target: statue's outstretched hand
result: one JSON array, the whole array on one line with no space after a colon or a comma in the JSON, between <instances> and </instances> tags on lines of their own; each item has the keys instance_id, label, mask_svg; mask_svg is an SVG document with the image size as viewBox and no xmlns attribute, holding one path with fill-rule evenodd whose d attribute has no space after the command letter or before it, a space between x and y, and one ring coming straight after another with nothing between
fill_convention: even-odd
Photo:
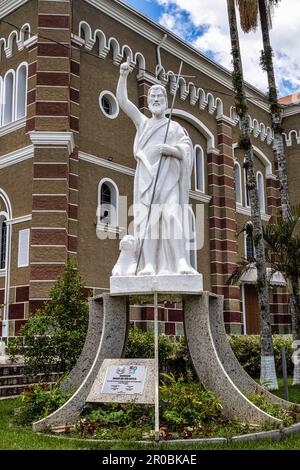
<instances>
[{"instance_id":1,"label":"statue's outstretched hand","mask_svg":"<svg viewBox=\"0 0 300 470\"><path fill-rule=\"evenodd\" d=\"M128 61L126 62L122 64L121 63L120 70L120 76L124 76L127 77L131 72L131 67L129 62Z\"/></svg>"}]
</instances>

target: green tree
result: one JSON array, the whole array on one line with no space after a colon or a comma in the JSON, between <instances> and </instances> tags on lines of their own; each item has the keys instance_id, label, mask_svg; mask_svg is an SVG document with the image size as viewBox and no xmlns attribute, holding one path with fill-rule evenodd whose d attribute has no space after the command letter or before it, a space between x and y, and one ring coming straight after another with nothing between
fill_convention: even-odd
<instances>
[{"instance_id":1,"label":"green tree","mask_svg":"<svg viewBox=\"0 0 300 470\"><path fill-rule=\"evenodd\" d=\"M241 57L235 5L235 0L227 0L229 25L232 49L233 65L233 84L235 95L235 103L236 111L239 117L241 132L239 143L239 148L243 150L244 154L244 165L247 177L247 187L250 195L251 217L253 225L253 239L256 252L257 282L257 289L259 302L260 316L261 358L261 375L260 379L262 383L266 383L270 389L278 389L272 339L272 333L271 326L266 264L261 217L260 206L255 174L253 148L251 142L249 122L249 116L244 83L242 62ZM249 0L249 4L254 2Z\"/></svg>"},{"instance_id":2,"label":"green tree","mask_svg":"<svg viewBox=\"0 0 300 470\"><path fill-rule=\"evenodd\" d=\"M20 337L10 341L9 352L10 356L20 355L24 356L25 364L31 373L42 372L49 375L53 371L67 372L71 370L80 354L85 340L88 323L88 304L83 294L84 284L73 261L69 261L63 274L57 281L49 293L50 300L45 303L44 308L29 317L28 321L22 328Z\"/></svg>"},{"instance_id":3,"label":"green tree","mask_svg":"<svg viewBox=\"0 0 300 470\"><path fill-rule=\"evenodd\" d=\"M261 63L263 70L267 73L268 83L268 95L272 125L274 133L273 149L277 159L279 175L282 213L283 219L288 218L290 203L288 184L287 168L286 163L282 122L282 108L278 101L278 97L273 60L273 51L270 40L270 29L272 25L272 10L274 6L278 4L281 0L236 0L239 8L242 30L246 33L256 29L258 24L258 11L259 13L263 42L263 49L261 53Z\"/></svg>"},{"instance_id":4,"label":"green tree","mask_svg":"<svg viewBox=\"0 0 300 470\"><path fill-rule=\"evenodd\" d=\"M279 271L285 276L290 294L290 308L292 319L292 327L294 340L300 340L300 301L299 290L300 268L300 237L298 224L300 220L300 207L292 209L286 214L285 219L279 219L274 223L268 224L264 229L264 238L266 245L266 253L268 262L269 262L273 272ZM300 384L300 364L294 364L294 372L293 385Z\"/></svg>"}]
</instances>

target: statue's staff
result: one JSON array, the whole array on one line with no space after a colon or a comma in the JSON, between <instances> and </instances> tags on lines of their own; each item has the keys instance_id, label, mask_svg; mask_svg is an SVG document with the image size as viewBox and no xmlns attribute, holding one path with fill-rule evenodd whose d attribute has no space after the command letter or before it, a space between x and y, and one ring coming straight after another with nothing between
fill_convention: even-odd
<instances>
[{"instance_id":1,"label":"statue's staff","mask_svg":"<svg viewBox=\"0 0 300 470\"><path fill-rule=\"evenodd\" d=\"M165 155L161 154L157 171L154 183L153 190L148 213L147 218L144 234L141 240L141 244L136 267L135 275L137 275L140 262L144 244L145 238L147 234L147 231L151 215L152 207L154 199L160 171L162 163L164 156ZM168 121L167 127L163 144L165 145L167 141L168 135L175 104L177 93L179 86L179 82L183 66L183 62L181 61L176 83L176 88L174 93Z\"/></svg>"}]
</instances>

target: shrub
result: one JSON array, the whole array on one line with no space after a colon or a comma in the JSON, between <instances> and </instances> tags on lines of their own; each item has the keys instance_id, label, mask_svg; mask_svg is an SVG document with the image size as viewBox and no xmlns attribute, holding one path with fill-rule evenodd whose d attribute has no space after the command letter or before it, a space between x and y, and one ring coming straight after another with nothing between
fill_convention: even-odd
<instances>
[{"instance_id":1,"label":"shrub","mask_svg":"<svg viewBox=\"0 0 300 470\"><path fill-rule=\"evenodd\" d=\"M270 415L282 420L285 426L289 426L296 423L299 423L300 417L300 413L298 405L292 405L287 408L281 408L280 404L274 403L269 402L266 396L258 391L251 395L247 395L250 401L262 410Z\"/></svg>"},{"instance_id":2,"label":"shrub","mask_svg":"<svg viewBox=\"0 0 300 470\"><path fill-rule=\"evenodd\" d=\"M181 374L189 378L193 376L193 368L185 337L181 337L178 341L171 339L167 336L161 335L159 338L159 353L161 370L175 374L177 377ZM250 376L256 378L260 376L260 340L259 336L228 336L228 340L237 358L242 366ZM152 333L143 331L135 327L130 329L126 353L126 357L135 358L143 357L150 358L154 356L154 337ZM285 346L286 350L288 373L292 374L293 369L292 356L293 353L291 337L286 337L275 335L273 336L274 352L277 372L281 374L281 346Z\"/></svg>"},{"instance_id":3,"label":"shrub","mask_svg":"<svg viewBox=\"0 0 300 470\"><path fill-rule=\"evenodd\" d=\"M180 338L180 340L176 341L164 335L159 335L159 357L161 370L168 372L171 371L177 375L180 374L190 378L193 374L193 370L188 349L187 349L185 337ZM154 334L151 332L144 332L135 326L129 329L127 345L125 355L128 358L154 358Z\"/></svg>"},{"instance_id":4,"label":"shrub","mask_svg":"<svg viewBox=\"0 0 300 470\"><path fill-rule=\"evenodd\" d=\"M246 371L250 376L255 378L260 376L260 359L261 355L260 348L260 336L235 336L233 337L229 337L229 342L237 358ZM292 346L292 339L289 337L278 336L273 336L274 353L277 372L281 374L281 346L285 346L286 350L287 363L288 373L291 374L293 370L292 355L293 351Z\"/></svg>"},{"instance_id":5,"label":"shrub","mask_svg":"<svg viewBox=\"0 0 300 470\"><path fill-rule=\"evenodd\" d=\"M50 300L45 303L44 309L38 311L29 317L28 322L22 327L21 332L22 337L10 340L8 350L12 361L16 355L23 355L28 372L35 374L39 372L49 375L52 371L67 372L71 370L80 354L85 340L88 323L88 304L83 295L84 284L73 261L69 261L64 273L56 282L49 294Z\"/></svg>"},{"instance_id":6,"label":"shrub","mask_svg":"<svg viewBox=\"0 0 300 470\"><path fill-rule=\"evenodd\" d=\"M176 379L173 374L169 375L165 374L167 381L161 384L160 392L162 415L162 419L168 426L172 430L177 430L178 428L187 426L194 427L201 427L213 422L220 422L224 420L222 412L222 406L219 399L214 396L211 392L205 391L199 382L195 382L185 383L183 376Z\"/></svg>"},{"instance_id":7,"label":"shrub","mask_svg":"<svg viewBox=\"0 0 300 470\"><path fill-rule=\"evenodd\" d=\"M21 406L15 410L15 420L18 425L28 425L49 415L65 403L69 399L73 392L69 391L66 393L61 391L60 387L47 384L36 384L26 387L20 396L20 402Z\"/></svg>"}]
</instances>

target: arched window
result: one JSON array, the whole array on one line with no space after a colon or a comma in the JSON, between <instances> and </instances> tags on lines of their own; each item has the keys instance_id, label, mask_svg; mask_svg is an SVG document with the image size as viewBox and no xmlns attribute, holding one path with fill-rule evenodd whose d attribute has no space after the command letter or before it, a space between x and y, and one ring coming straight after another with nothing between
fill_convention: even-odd
<instances>
[{"instance_id":1,"label":"arched window","mask_svg":"<svg viewBox=\"0 0 300 470\"><path fill-rule=\"evenodd\" d=\"M189 249L190 263L192 267L196 270L197 270L197 248L196 231L196 227L195 216L192 208L190 207L188 208L189 220Z\"/></svg>"},{"instance_id":2,"label":"arched window","mask_svg":"<svg viewBox=\"0 0 300 470\"><path fill-rule=\"evenodd\" d=\"M250 207L250 195L247 183L248 179L248 173L247 169L245 169L244 174L244 178L245 196L245 205L246 207Z\"/></svg>"},{"instance_id":3,"label":"arched window","mask_svg":"<svg viewBox=\"0 0 300 470\"><path fill-rule=\"evenodd\" d=\"M198 144L195 148L195 189L204 193L205 191L205 187L204 160L204 154L203 150Z\"/></svg>"},{"instance_id":4,"label":"arched window","mask_svg":"<svg viewBox=\"0 0 300 470\"><path fill-rule=\"evenodd\" d=\"M5 75L4 80L4 100L3 107L4 105L3 120L3 125L7 124L13 121L14 117L14 84L15 80L14 73L13 71L10 71Z\"/></svg>"},{"instance_id":5,"label":"arched window","mask_svg":"<svg viewBox=\"0 0 300 470\"><path fill-rule=\"evenodd\" d=\"M98 224L103 225L118 226L118 205L119 193L118 189L116 185L112 180L108 179L103 179L99 184L99 196L98 219Z\"/></svg>"},{"instance_id":6,"label":"arched window","mask_svg":"<svg viewBox=\"0 0 300 470\"><path fill-rule=\"evenodd\" d=\"M6 265L7 241L7 229L6 216L2 215L0 215L0 270L5 269Z\"/></svg>"},{"instance_id":7,"label":"arched window","mask_svg":"<svg viewBox=\"0 0 300 470\"><path fill-rule=\"evenodd\" d=\"M27 66L23 63L18 69L16 79L17 83L16 104L16 119L20 119L26 115L27 87Z\"/></svg>"},{"instance_id":8,"label":"arched window","mask_svg":"<svg viewBox=\"0 0 300 470\"><path fill-rule=\"evenodd\" d=\"M245 236L245 253L247 261L252 262L254 261L255 257L255 250L254 246L253 235L252 222L248 222L246 225Z\"/></svg>"},{"instance_id":9,"label":"arched window","mask_svg":"<svg viewBox=\"0 0 300 470\"><path fill-rule=\"evenodd\" d=\"M241 168L239 163L237 161L234 166L235 185L236 203L238 204L242 204L242 193L241 174Z\"/></svg>"},{"instance_id":10,"label":"arched window","mask_svg":"<svg viewBox=\"0 0 300 470\"><path fill-rule=\"evenodd\" d=\"M261 172L257 172L256 179L257 177L257 187L259 202L261 212L265 213L265 197L264 184L264 180L263 176Z\"/></svg>"}]
</instances>

